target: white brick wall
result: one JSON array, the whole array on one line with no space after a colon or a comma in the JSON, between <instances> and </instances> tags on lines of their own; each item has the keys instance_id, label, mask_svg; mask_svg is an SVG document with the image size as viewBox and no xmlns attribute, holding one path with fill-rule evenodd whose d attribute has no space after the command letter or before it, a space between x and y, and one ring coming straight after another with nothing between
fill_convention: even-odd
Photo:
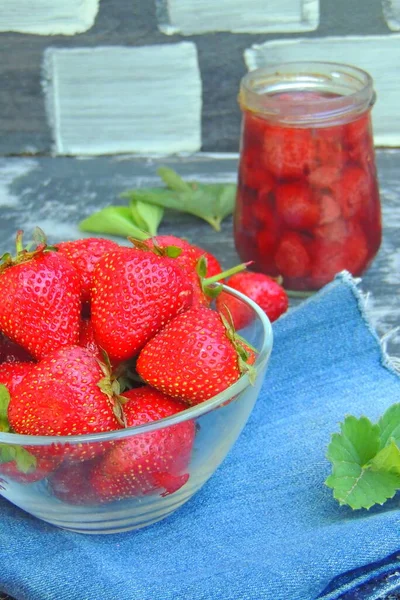
<instances>
[{"instance_id":1,"label":"white brick wall","mask_svg":"<svg viewBox=\"0 0 400 600\"><path fill-rule=\"evenodd\" d=\"M272 41L259 45L255 45L245 51L245 62L250 70L268 64L299 60L314 60L339 62L351 64L364 69L370 73L374 80L377 93L377 101L372 113L373 117L375 144L382 146L400 146L399 76L400 54L400 35L389 35L385 36L332 37L322 38L302 38Z\"/></svg>"},{"instance_id":2,"label":"white brick wall","mask_svg":"<svg viewBox=\"0 0 400 600\"><path fill-rule=\"evenodd\" d=\"M72 35L86 31L93 26L99 7L99 0L0 0L0 32L12 31L40 35Z\"/></svg>"},{"instance_id":3,"label":"white brick wall","mask_svg":"<svg viewBox=\"0 0 400 600\"><path fill-rule=\"evenodd\" d=\"M183 35L200 34L213 31L227 31L239 33L274 32L297 32L313 30L318 27L319 17L319 0L161 0L157 0L160 30L167 34L182 33Z\"/></svg>"},{"instance_id":4,"label":"white brick wall","mask_svg":"<svg viewBox=\"0 0 400 600\"><path fill-rule=\"evenodd\" d=\"M190 42L140 47L106 47L65 49L49 48L46 52L44 68L47 112L52 127L56 154L107 154L127 152L168 154L178 152L193 152L199 150L201 143L201 81L197 58L196 46Z\"/></svg>"}]
</instances>

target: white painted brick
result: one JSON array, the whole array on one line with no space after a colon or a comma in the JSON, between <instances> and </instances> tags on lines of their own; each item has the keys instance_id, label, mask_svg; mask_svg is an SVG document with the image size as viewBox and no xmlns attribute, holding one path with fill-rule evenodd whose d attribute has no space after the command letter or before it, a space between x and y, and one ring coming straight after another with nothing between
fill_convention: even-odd
<instances>
[{"instance_id":1,"label":"white painted brick","mask_svg":"<svg viewBox=\"0 0 400 600\"><path fill-rule=\"evenodd\" d=\"M198 34L215 31L229 31L237 33L288 32L313 31L318 27L319 19L319 0L160 0L156 0L159 27L162 32L171 35L179 32L185 35Z\"/></svg>"},{"instance_id":2,"label":"white painted brick","mask_svg":"<svg viewBox=\"0 0 400 600\"><path fill-rule=\"evenodd\" d=\"M372 113L375 143L381 146L400 146L400 116L399 105L400 83L399 75L400 53L400 35L394 35L314 38L300 38L288 40L269 41L261 45L255 45L245 51L245 62L250 70L270 64L294 61L318 60L352 64L366 70L373 77L377 94L377 101Z\"/></svg>"},{"instance_id":3,"label":"white painted brick","mask_svg":"<svg viewBox=\"0 0 400 600\"><path fill-rule=\"evenodd\" d=\"M400 31L400 0L382 0L383 14L389 28L394 31Z\"/></svg>"},{"instance_id":4,"label":"white painted brick","mask_svg":"<svg viewBox=\"0 0 400 600\"><path fill-rule=\"evenodd\" d=\"M0 32L10 31L40 35L72 35L86 31L93 26L99 7L99 0L1 0L0 7Z\"/></svg>"},{"instance_id":5,"label":"white painted brick","mask_svg":"<svg viewBox=\"0 0 400 600\"><path fill-rule=\"evenodd\" d=\"M196 46L189 41L176 44L136 47L105 47L64 49L50 48L46 51L44 65L46 102L48 115L53 131L56 154L85 154L94 155L130 152L164 154L198 151L201 145L201 81Z\"/></svg>"}]
</instances>

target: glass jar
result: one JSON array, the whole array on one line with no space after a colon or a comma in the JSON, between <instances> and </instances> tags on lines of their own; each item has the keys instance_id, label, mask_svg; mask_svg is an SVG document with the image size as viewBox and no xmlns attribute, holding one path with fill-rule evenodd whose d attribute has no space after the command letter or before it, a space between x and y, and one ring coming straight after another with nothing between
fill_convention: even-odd
<instances>
[{"instance_id":1,"label":"glass jar","mask_svg":"<svg viewBox=\"0 0 400 600\"><path fill-rule=\"evenodd\" d=\"M273 276L282 276L284 286L288 291L313 292L333 279L336 273L346 269L357 277L365 271L378 251L381 241L381 214L370 113L375 100L372 78L365 72L350 65L318 62L296 62L262 68L248 73L241 81L239 101L243 113L237 198L234 219L234 234L237 251L242 261L253 261L252 269Z\"/></svg>"}]
</instances>

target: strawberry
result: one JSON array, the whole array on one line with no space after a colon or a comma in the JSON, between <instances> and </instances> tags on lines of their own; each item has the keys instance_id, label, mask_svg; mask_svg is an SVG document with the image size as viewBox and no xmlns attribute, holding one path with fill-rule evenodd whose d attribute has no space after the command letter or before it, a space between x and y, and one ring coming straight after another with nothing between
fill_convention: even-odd
<instances>
[{"instance_id":1,"label":"strawberry","mask_svg":"<svg viewBox=\"0 0 400 600\"><path fill-rule=\"evenodd\" d=\"M191 244L187 241L177 236L171 235L158 235L144 241L145 245L150 248L158 247L164 249L171 246L179 248L184 249L190 248Z\"/></svg>"},{"instance_id":2,"label":"strawberry","mask_svg":"<svg viewBox=\"0 0 400 600\"><path fill-rule=\"evenodd\" d=\"M8 419L13 430L17 433L29 435L45 435L65 436L115 430L120 428L116 415L120 415L119 399L108 393L103 370L91 352L79 346L65 346L55 350L31 368L12 395L8 408ZM77 455L81 458L91 458L95 448L89 444L70 449L69 453Z\"/></svg>"},{"instance_id":3,"label":"strawberry","mask_svg":"<svg viewBox=\"0 0 400 600\"><path fill-rule=\"evenodd\" d=\"M334 242L342 244L345 244L348 237L349 229L349 223L345 220L341 218L336 218L320 225L314 229L313 233L316 239L323 240L329 243Z\"/></svg>"},{"instance_id":4,"label":"strawberry","mask_svg":"<svg viewBox=\"0 0 400 600\"><path fill-rule=\"evenodd\" d=\"M0 363L5 362L9 363L14 362L29 362L34 360L32 356L23 348L5 336L0 332Z\"/></svg>"},{"instance_id":5,"label":"strawberry","mask_svg":"<svg viewBox=\"0 0 400 600\"><path fill-rule=\"evenodd\" d=\"M148 383L166 394L183 400L191 404L197 404L208 399L224 390L237 380L249 367L252 356L244 350L243 346L233 333L227 329L219 313L203 306L191 308L184 313L176 317L148 342L140 352L136 366L138 374Z\"/></svg>"},{"instance_id":6,"label":"strawberry","mask_svg":"<svg viewBox=\"0 0 400 600\"><path fill-rule=\"evenodd\" d=\"M297 179L306 175L314 168L316 161L316 152L313 141L311 130L300 128L290 128L277 125L270 125L265 132L263 151L262 155L265 168L276 178L286 180Z\"/></svg>"},{"instance_id":7,"label":"strawberry","mask_svg":"<svg viewBox=\"0 0 400 600\"><path fill-rule=\"evenodd\" d=\"M332 187L336 200L340 206L344 217L348 219L354 217L362 208L364 204L369 202L370 194L372 183L368 173L361 168L356 166L350 166L342 173L341 177Z\"/></svg>"},{"instance_id":8,"label":"strawberry","mask_svg":"<svg viewBox=\"0 0 400 600\"><path fill-rule=\"evenodd\" d=\"M21 484L30 484L41 480L45 478L56 469L60 461L61 460L54 457L35 457L31 454L32 460L32 464L28 466L22 471L16 460L1 462L1 456L0 459L0 474L8 478ZM20 446L20 451L24 449Z\"/></svg>"},{"instance_id":9,"label":"strawberry","mask_svg":"<svg viewBox=\"0 0 400 600\"><path fill-rule=\"evenodd\" d=\"M101 360L102 358L102 353L99 347L96 342L92 321L88 319L83 318L81 321L79 343L79 345L85 348L91 352L94 356Z\"/></svg>"},{"instance_id":10,"label":"strawberry","mask_svg":"<svg viewBox=\"0 0 400 600\"><path fill-rule=\"evenodd\" d=\"M244 294L259 305L272 322L279 318L288 308L288 297L285 291L277 281L262 273L254 272L242 272L234 275L228 279L227 285L235 290ZM218 310L223 313L225 308L227 308L232 317L235 329L242 329L251 322L253 311L246 306L242 301L223 291L217 298L216 302Z\"/></svg>"},{"instance_id":11,"label":"strawberry","mask_svg":"<svg viewBox=\"0 0 400 600\"><path fill-rule=\"evenodd\" d=\"M34 251L28 252L22 248L22 231L17 234L17 257L13 259L6 253L0 266L0 329L3 333L30 353L38 360L53 350L61 346L78 343L79 333L81 287L77 272L65 257L54 251L48 250L44 242L40 243Z\"/></svg>"},{"instance_id":12,"label":"strawberry","mask_svg":"<svg viewBox=\"0 0 400 600\"><path fill-rule=\"evenodd\" d=\"M298 278L307 276L311 268L311 260L302 238L298 233L287 231L282 237L274 257L277 268L280 274L285 278Z\"/></svg>"},{"instance_id":13,"label":"strawberry","mask_svg":"<svg viewBox=\"0 0 400 600\"><path fill-rule=\"evenodd\" d=\"M74 505L94 505L99 503L97 494L91 485L89 480L92 467L98 463L99 457L81 462L66 461L49 477L48 482L49 489L55 497L66 503Z\"/></svg>"},{"instance_id":14,"label":"strawberry","mask_svg":"<svg viewBox=\"0 0 400 600\"><path fill-rule=\"evenodd\" d=\"M136 355L149 339L176 315L190 307L192 299L192 286L186 275L173 259L133 248L121 248L110 252L99 261L94 271L91 297L92 305L92 321L96 340L99 346L104 349L112 360L126 360Z\"/></svg>"},{"instance_id":15,"label":"strawberry","mask_svg":"<svg viewBox=\"0 0 400 600\"><path fill-rule=\"evenodd\" d=\"M311 274L311 282L315 289L319 288L332 280L337 273L343 270L348 270L354 275L359 275L367 266L369 255L367 243L365 236L360 228L355 227L350 230L345 239L330 240L325 237L317 238L313 245L312 251L314 257Z\"/></svg>"},{"instance_id":16,"label":"strawberry","mask_svg":"<svg viewBox=\"0 0 400 600\"><path fill-rule=\"evenodd\" d=\"M278 213L286 225L291 228L298 230L306 230L310 229L316 225L319 219L319 206L315 201L308 186L302 183L289 183L279 185L275 191L276 205Z\"/></svg>"},{"instance_id":17,"label":"strawberry","mask_svg":"<svg viewBox=\"0 0 400 600\"><path fill-rule=\"evenodd\" d=\"M209 305L212 299L202 288L198 267L200 259L205 259L204 278L211 277L222 272L222 269L217 259L212 254L197 246L189 243L182 239L171 235L165 235L152 238L143 243L132 240L139 248L145 246L156 250L163 255L168 256L168 252L170 247L180 248L181 252L174 257L176 263L188 276L193 288L192 304L200 304Z\"/></svg>"},{"instance_id":18,"label":"strawberry","mask_svg":"<svg viewBox=\"0 0 400 600\"><path fill-rule=\"evenodd\" d=\"M90 479L90 485L97 493L98 498L104 502L135 496L141 496L152 493L166 495L175 492L185 484L189 477L187 470L191 455L195 434L195 422L190 420L146 433L134 435L116 442L93 469ZM141 425L174 415L187 408L185 404L148 386L130 390L123 395L129 400L124 407L128 427Z\"/></svg>"},{"instance_id":19,"label":"strawberry","mask_svg":"<svg viewBox=\"0 0 400 600\"><path fill-rule=\"evenodd\" d=\"M319 225L324 225L333 223L341 217L341 209L337 202L330 194L326 193L322 193L317 196L320 207L320 214Z\"/></svg>"},{"instance_id":20,"label":"strawberry","mask_svg":"<svg viewBox=\"0 0 400 600\"><path fill-rule=\"evenodd\" d=\"M90 299L90 293L93 271L97 263L106 253L119 247L118 244L110 240L101 238L85 238L76 240L63 242L53 245L58 249L58 253L66 257L79 273L82 291L82 303L89 303Z\"/></svg>"},{"instance_id":21,"label":"strawberry","mask_svg":"<svg viewBox=\"0 0 400 600\"><path fill-rule=\"evenodd\" d=\"M222 272L222 268L217 258L211 253L196 245L191 244L192 251L197 255L197 262L203 255L206 261L206 277L212 277Z\"/></svg>"},{"instance_id":22,"label":"strawberry","mask_svg":"<svg viewBox=\"0 0 400 600\"><path fill-rule=\"evenodd\" d=\"M335 182L340 178L341 174L341 169L335 166L323 165L319 166L310 173L308 177L308 182L314 187L320 189L330 189Z\"/></svg>"},{"instance_id":23,"label":"strawberry","mask_svg":"<svg viewBox=\"0 0 400 600\"><path fill-rule=\"evenodd\" d=\"M12 362L8 363L6 362L1 364L0 365L0 383L6 386L10 394L12 396L16 388L21 382L24 378L26 374L30 372L34 365L34 362Z\"/></svg>"}]
</instances>

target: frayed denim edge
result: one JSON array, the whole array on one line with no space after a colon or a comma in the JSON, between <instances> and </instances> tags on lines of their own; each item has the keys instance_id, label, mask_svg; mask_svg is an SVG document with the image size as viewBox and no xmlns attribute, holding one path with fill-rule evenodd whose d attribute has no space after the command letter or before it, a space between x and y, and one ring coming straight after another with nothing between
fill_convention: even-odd
<instances>
[{"instance_id":1,"label":"frayed denim edge","mask_svg":"<svg viewBox=\"0 0 400 600\"><path fill-rule=\"evenodd\" d=\"M356 298L361 315L368 329L379 345L382 365L391 372L398 377L400 377L400 357L391 357L387 351L387 344L390 339L400 328L400 327L396 327L385 334L380 339L368 315L368 301L370 297L370 292L365 293L361 292L358 286L361 282L361 278L355 278L347 271L343 271L335 277L335 281L341 281L347 285L351 290Z\"/></svg>"}]
</instances>

